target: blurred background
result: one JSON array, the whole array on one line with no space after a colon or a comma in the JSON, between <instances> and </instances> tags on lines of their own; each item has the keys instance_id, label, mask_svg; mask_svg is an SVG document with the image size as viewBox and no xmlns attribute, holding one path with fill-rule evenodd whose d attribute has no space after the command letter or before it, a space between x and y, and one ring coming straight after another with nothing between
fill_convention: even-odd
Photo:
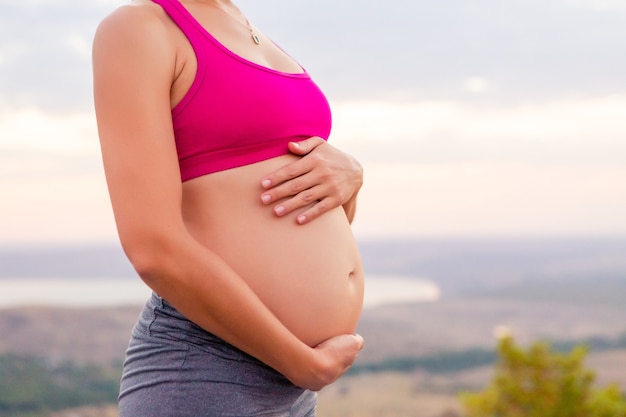
<instances>
[{"instance_id":1,"label":"blurred background","mask_svg":"<svg viewBox=\"0 0 626 417\"><path fill-rule=\"evenodd\" d=\"M584 364L595 372L598 387L613 383L626 388L626 58L626 3L619 0L440 0L391 0L387 2L242 0L238 4L253 23L303 65L329 97L334 115L331 143L358 158L366 171L354 228L366 267L366 306L359 330L368 343L350 375L320 393L320 416L461 416L460 392L482 390L491 380L498 334L509 334L524 347L542 339L564 351L579 344L590 347ZM0 0L0 416L113 416L117 377L129 331L147 292L119 249L100 158L91 91L91 42L98 22L124 1L110 0Z\"/></svg>"}]
</instances>

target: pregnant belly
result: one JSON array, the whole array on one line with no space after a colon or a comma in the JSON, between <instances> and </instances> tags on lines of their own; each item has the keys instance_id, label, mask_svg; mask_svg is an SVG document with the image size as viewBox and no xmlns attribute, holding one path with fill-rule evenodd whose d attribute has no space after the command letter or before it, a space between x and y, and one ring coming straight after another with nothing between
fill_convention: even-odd
<instances>
[{"instance_id":1,"label":"pregnant belly","mask_svg":"<svg viewBox=\"0 0 626 417\"><path fill-rule=\"evenodd\" d=\"M295 213L279 218L273 216L272 207L260 204L260 178L293 159L289 155L260 163L213 174L186 182L183 188L183 210L187 227L200 242L225 259L234 270L239 273L261 299L292 332L307 344L313 346L335 335L354 332L361 312L363 295L363 273L359 252L346 216L341 208L334 209L306 225L295 224Z\"/></svg>"}]
</instances>

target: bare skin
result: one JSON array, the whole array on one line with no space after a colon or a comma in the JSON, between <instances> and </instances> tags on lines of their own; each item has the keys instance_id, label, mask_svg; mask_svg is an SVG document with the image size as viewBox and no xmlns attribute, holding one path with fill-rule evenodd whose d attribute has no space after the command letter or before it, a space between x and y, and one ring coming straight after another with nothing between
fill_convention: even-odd
<instances>
[{"instance_id":1,"label":"bare skin","mask_svg":"<svg viewBox=\"0 0 626 417\"><path fill-rule=\"evenodd\" d=\"M94 90L101 146L109 190L120 238L127 255L144 281L194 322L273 367L301 387L317 390L332 382L347 370L364 344L362 338L353 334L362 298L362 273L356 249L348 226L354 212L356 192L360 186L360 165L353 163L340 176L353 179L348 187L329 184L324 178L329 172L320 158L352 162L351 158L314 139L301 144L303 159L287 156L195 179L181 185L170 110L185 94L195 74L194 54L185 38L159 7L144 0L119 9L104 20L98 29L94 43ZM250 35L226 20L216 9L197 2L184 2L185 6L230 49L249 60L285 72L296 72L302 69L262 36L264 48L252 49L242 41ZM273 280L284 286L294 281L295 275L304 285L318 279L314 286L291 286L289 296L310 296L311 288L329 292L352 307L336 306L320 297L306 309L290 309L267 284ZM323 248L321 254L333 255L337 248L323 240L324 231L333 229L343 254L335 264L323 266L322 275L307 276L301 261L317 255L306 252L313 248ZM315 312L346 317L330 327L303 325ZM238 233L242 220L250 239L243 239L243 246L232 244L233 233ZM215 2L234 12L238 11L230 2ZM276 274L260 273L259 263L267 267ZM284 210L278 214L274 209L282 205ZM253 254L260 259L246 262ZM222 198L229 189L232 197ZM249 233L254 226L260 234ZM239 209L239 215L233 215L233 208ZM306 219L297 221L302 213Z\"/></svg>"},{"instance_id":2,"label":"bare skin","mask_svg":"<svg viewBox=\"0 0 626 417\"><path fill-rule=\"evenodd\" d=\"M277 216L285 215L303 207L313 202L312 206L297 215L296 219L299 224L305 224L320 216L335 207L342 206L351 224L356 212L356 196L363 183L363 171L361 165L352 157L334 148L321 139L314 137L298 143L290 143L289 148L295 155L309 155L277 170L264 178L261 184L267 191L262 194L261 199L264 204L270 204L286 197L291 197L286 201L276 204L273 208Z\"/></svg>"},{"instance_id":3,"label":"bare skin","mask_svg":"<svg viewBox=\"0 0 626 417\"><path fill-rule=\"evenodd\" d=\"M329 211L303 228L295 222L296 212L278 218L255 197L259 190L258 182L251 180L276 167L281 167L296 157L287 155L266 161L197 178L183 183L183 215L187 227L197 240L220 256L240 275L265 304L288 329L309 346L314 346L335 335L354 332L361 309L363 293L363 274L359 254L345 213L341 207Z\"/></svg>"}]
</instances>

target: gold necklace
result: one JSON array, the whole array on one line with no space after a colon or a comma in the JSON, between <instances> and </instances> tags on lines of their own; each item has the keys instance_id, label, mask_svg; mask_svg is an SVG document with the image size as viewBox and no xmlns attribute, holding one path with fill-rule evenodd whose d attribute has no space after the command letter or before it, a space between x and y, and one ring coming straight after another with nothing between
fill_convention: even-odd
<instances>
[{"instance_id":1,"label":"gold necklace","mask_svg":"<svg viewBox=\"0 0 626 417\"><path fill-rule=\"evenodd\" d=\"M245 15L241 14L245 20L245 25L238 19L230 13L218 6L211 3L206 3L206 4L219 10L229 16L233 20L238 23L247 28L250 33L250 36L255 45L260 45L260 40L259 36L255 33L254 29Z\"/></svg>"}]
</instances>

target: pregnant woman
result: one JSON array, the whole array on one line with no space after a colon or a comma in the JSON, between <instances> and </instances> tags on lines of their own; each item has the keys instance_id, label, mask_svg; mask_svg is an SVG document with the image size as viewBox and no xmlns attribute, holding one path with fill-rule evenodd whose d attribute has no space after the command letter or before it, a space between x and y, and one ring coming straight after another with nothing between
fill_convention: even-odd
<instances>
[{"instance_id":1,"label":"pregnant woman","mask_svg":"<svg viewBox=\"0 0 626 417\"><path fill-rule=\"evenodd\" d=\"M125 252L143 281L154 291L133 330L124 367L119 401L121 417L315 416L316 391L337 379L352 364L364 341L354 333L362 306L363 272L359 254L350 227L363 174L357 161L326 143L332 120L327 101L306 71L254 27L230 0L140 0L116 10L100 24L94 42L94 95L103 160L118 231Z\"/></svg>"}]
</instances>

